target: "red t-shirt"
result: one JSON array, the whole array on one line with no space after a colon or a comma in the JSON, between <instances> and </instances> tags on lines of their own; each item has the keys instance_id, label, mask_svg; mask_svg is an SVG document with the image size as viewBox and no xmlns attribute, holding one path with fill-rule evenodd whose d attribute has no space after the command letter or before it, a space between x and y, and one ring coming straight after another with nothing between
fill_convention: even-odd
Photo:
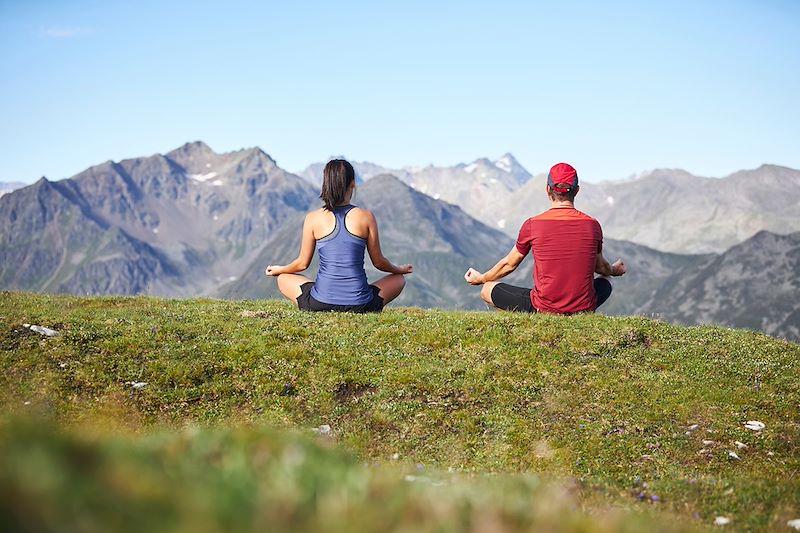
<instances>
[{"instance_id":1,"label":"red t-shirt","mask_svg":"<svg viewBox=\"0 0 800 533\"><path fill-rule=\"evenodd\" d=\"M531 292L532 305L540 312L561 313L572 313L596 310L596 295L593 284L596 261L596 255L602 251L602 230L597 220L573 208L553 208L525 221L522 226L516 244L516 249L525 256L532 249L534 262L533 276L534 286Z\"/></svg>"}]
</instances>

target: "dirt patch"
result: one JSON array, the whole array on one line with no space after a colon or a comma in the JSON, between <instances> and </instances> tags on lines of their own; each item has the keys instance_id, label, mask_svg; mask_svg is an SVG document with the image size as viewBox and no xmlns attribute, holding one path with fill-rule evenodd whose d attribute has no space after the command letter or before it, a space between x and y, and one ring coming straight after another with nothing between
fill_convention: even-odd
<instances>
[{"instance_id":1,"label":"dirt patch","mask_svg":"<svg viewBox=\"0 0 800 533\"><path fill-rule=\"evenodd\" d=\"M249 310L245 310L240 313L240 317L251 318L265 318L269 316L267 312L262 310L256 311Z\"/></svg>"},{"instance_id":2,"label":"dirt patch","mask_svg":"<svg viewBox=\"0 0 800 533\"><path fill-rule=\"evenodd\" d=\"M635 330L627 330L617 344L620 347L629 347L642 346L649 348L652 344L652 340L644 332Z\"/></svg>"},{"instance_id":3,"label":"dirt patch","mask_svg":"<svg viewBox=\"0 0 800 533\"><path fill-rule=\"evenodd\" d=\"M23 339L32 337L35 338L41 338L41 335L19 324L5 328L0 333L0 350L6 350L11 351L17 349L23 341Z\"/></svg>"},{"instance_id":4,"label":"dirt patch","mask_svg":"<svg viewBox=\"0 0 800 533\"><path fill-rule=\"evenodd\" d=\"M370 384L362 384L354 382L348 380L338 385L334 391L334 399L340 403L344 403L373 392L378 388Z\"/></svg>"}]
</instances>

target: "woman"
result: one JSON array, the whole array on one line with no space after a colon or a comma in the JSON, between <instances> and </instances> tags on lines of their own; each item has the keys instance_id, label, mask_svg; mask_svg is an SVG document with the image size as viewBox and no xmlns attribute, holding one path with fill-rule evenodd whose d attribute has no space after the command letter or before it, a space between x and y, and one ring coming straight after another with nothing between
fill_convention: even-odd
<instances>
[{"instance_id":1,"label":"woman","mask_svg":"<svg viewBox=\"0 0 800 533\"><path fill-rule=\"evenodd\" d=\"M321 197L325 206L307 214L304 222L301 247L298 258L286 265L269 265L265 275L277 277L278 288L284 296L296 303L300 309L315 311L379 312L401 293L405 285L404 275L412 272L411 264L396 266L382 255L376 220L370 211L350 205L355 189L355 171L349 162L339 159L328 162L324 169ZM372 284L368 284L364 266L364 252L366 248L374 266L379 270L391 273ZM298 274L309 266L316 247L319 247L320 267L315 281Z\"/></svg>"}]
</instances>

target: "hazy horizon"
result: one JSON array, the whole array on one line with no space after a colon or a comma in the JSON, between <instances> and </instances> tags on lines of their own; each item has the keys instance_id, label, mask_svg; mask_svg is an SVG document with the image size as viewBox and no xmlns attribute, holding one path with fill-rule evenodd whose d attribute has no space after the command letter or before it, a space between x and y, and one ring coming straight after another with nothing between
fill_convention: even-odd
<instances>
[{"instance_id":1,"label":"hazy horizon","mask_svg":"<svg viewBox=\"0 0 800 533\"><path fill-rule=\"evenodd\" d=\"M533 175L547 172L548 168L530 168L514 154L510 152L504 152L491 157L483 155L474 157L466 161L458 161L451 164L439 164L435 163L419 164L407 164L390 168L379 161L367 161L349 157L345 154L330 154L328 157L313 161L301 168L294 169L283 166L278 157L263 147L252 145L242 147L227 151L235 151L253 148L260 148L272 158L281 168L297 175L313 164L324 163L332 158L343 157L352 162L375 164L390 170L396 170L422 168L432 165L436 167L454 167L460 164L468 164L482 158L495 161L507 153L511 154L525 169ZM724 175L714 176L707 176L696 174L690 170L676 167L664 167L644 169L631 175L599 180L589 176L584 176L581 169L577 169L582 180L591 183L622 181L636 178L657 170L678 170L685 171L702 178L724 178L739 171L755 170L763 165L771 165L795 168L777 163L764 162L755 167L738 169ZM44 177L50 181L58 181L71 178L84 170L103 163L110 160L106 159L94 163L68 176L62 176L58 177L43 175L28 181L17 180L1 181L3 183L21 183L29 185ZM201 139L195 139L179 145L155 153L130 155L112 161L117 162L128 159L134 159L159 154L163 155L188 143L199 141L205 143L216 153L224 153ZM553 161L554 165L559 161Z\"/></svg>"}]
</instances>

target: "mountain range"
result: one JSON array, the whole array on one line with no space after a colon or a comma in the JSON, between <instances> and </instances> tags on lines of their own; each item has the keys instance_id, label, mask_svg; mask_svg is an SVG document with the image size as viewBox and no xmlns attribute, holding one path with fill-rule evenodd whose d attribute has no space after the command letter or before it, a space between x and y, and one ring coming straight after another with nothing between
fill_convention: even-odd
<instances>
[{"instance_id":1,"label":"mountain range","mask_svg":"<svg viewBox=\"0 0 800 533\"><path fill-rule=\"evenodd\" d=\"M602 221L605 236L629 241L666 251L680 253L721 253L764 230L784 234L800 231L800 171L775 165L764 165L756 169L737 172L724 178L701 178L680 170L657 170L628 181L592 183L584 182L576 198L576 206ZM545 178L541 177L528 182L518 190L509 201L510 220L516 225L529 216L531 206L536 210L546 205Z\"/></svg>"},{"instance_id":2,"label":"mountain range","mask_svg":"<svg viewBox=\"0 0 800 533\"><path fill-rule=\"evenodd\" d=\"M633 242L664 251L678 253L720 253L763 230L784 234L800 231L800 171L775 165L764 165L756 169L741 171L724 178L706 178L694 176L682 170L661 169L645 173L632 179L596 183L582 180L576 202L578 208L601 220L606 237ZM383 168L373 163L353 163L364 182L377 174L390 173L424 193L461 206L467 213L513 237L525 219L548 208L549 202L545 192L546 174L532 175L509 153L494 162L484 158L451 167L407 167L395 170ZM300 174L314 184L321 182L322 163L305 168Z\"/></svg>"},{"instance_id":3,"label":"mountain range","mask_svg":"<svg viewBox=\"0 0 800 533\"><path fill-rule=\"evenodd\" d=\"M267 154L257 148L217 155L204 143L194 142L162 155L102 163L65 180L53 183L44 178L32 185L0 197L0 286L27 290L87 294L153 294L176 296L204 294L240 273L252 260L269 237L290 215L306 211L316 195L309 183L279 168Z\"/></svg>"},{"instance_id":4,"label":"mountain range","mask_svg":"<svg viewBox=\"0 0 800 533\"><path fill-rule=\"evenodd\" d=\"M233 298L277 297L275 282L262 274L267 264L285 263L297 256L304 212L318 205L318 188L309 180L282 170L271 157L257 147L218 155L202 142L192 142L168 153L99 164L69 179L54 182L43 180L0 197L0 288L76 294L150 294L168 296L206 295ZM621 197L631 213L683 213L684 220L672 219L668 226L691 237L709 212L703 201L717 201L716 211L738 216L779 196L774 209L756 221L765 226L785 216L782 234L794 228L792 196L776 185L790 183L799 172L781 167L767 166L709 183L721 194L708 193L680 204L676 199L699 178L654 173L626 182L584 184L576 205L600 219L606 235L605 252L608 259L625 258L630 273L614 280L615 292L601 311L608 314L642 314L682 323L713 323L757 329L800 341L800 305L795 297L800 276L800 232L783 235L762 230L719 253L700 246L697 253L677 253L612 238L615 225L623 226L621 213L611 209ZM411 263L416 267L397 305L483 309L477 289L462 281L467 266L487 270L514 245L515 206L525 205L533 214L545 208L544 177L530 175L508 154L494 161L484 159L450 168L428 167L375 175L380 166L356 163L360 184L354 202L376 212L384 252L394 263ZM483 198L488 202L483 214L496 211L490 190L507 200L501 212L510 227L484 223L464 206L445 200L437 188L447 191L451 198ZM530 285L531 262L528 258L507 282ZM736 207L731 191L751 196ZM709 234L719 225L714 216L703 226ZM537 204L523 200L538 189ZM368 267L370 279L383 275ZM638 236L647 232L630 222Z\"/></svg>"},{"instance_id":5,"label":"mountain range","mask_svg":"<svg viewBox=\"0 0 800 533\"><path fill-rule=\"evenodd\" d=\"M785 236L763 231L719 255L699 257L691 267L678 270L668 277L657 291L635 311L650 313L671 322L687 324L724 324L729 326L763 331L770 334L800 341L800 231Z\"/></svg>"},{"instance_id":6,"label":"mountain range","mask_svg":"<svg viewBox=\"0 0 800 533\"><path fill-rule=\"evenodd\" d=\"M502 230L506 229L504 215L498 215L498 209L503 210L510 196L533 177L512 155L507 153L495 161L484 158L480 158L468 164L461 163L451 167L439 167L431 165L420 167L406 167L399 169L389 169L373 163L365 162L352 162L357 175L364 182L375 176L389 174L396 176L411 187L436 199L440 199L460 206L469 214L490 226ZM324 164L320 163L311 165L298 174L317 186L321 183Z\"/></svg>"}]
</instances>

